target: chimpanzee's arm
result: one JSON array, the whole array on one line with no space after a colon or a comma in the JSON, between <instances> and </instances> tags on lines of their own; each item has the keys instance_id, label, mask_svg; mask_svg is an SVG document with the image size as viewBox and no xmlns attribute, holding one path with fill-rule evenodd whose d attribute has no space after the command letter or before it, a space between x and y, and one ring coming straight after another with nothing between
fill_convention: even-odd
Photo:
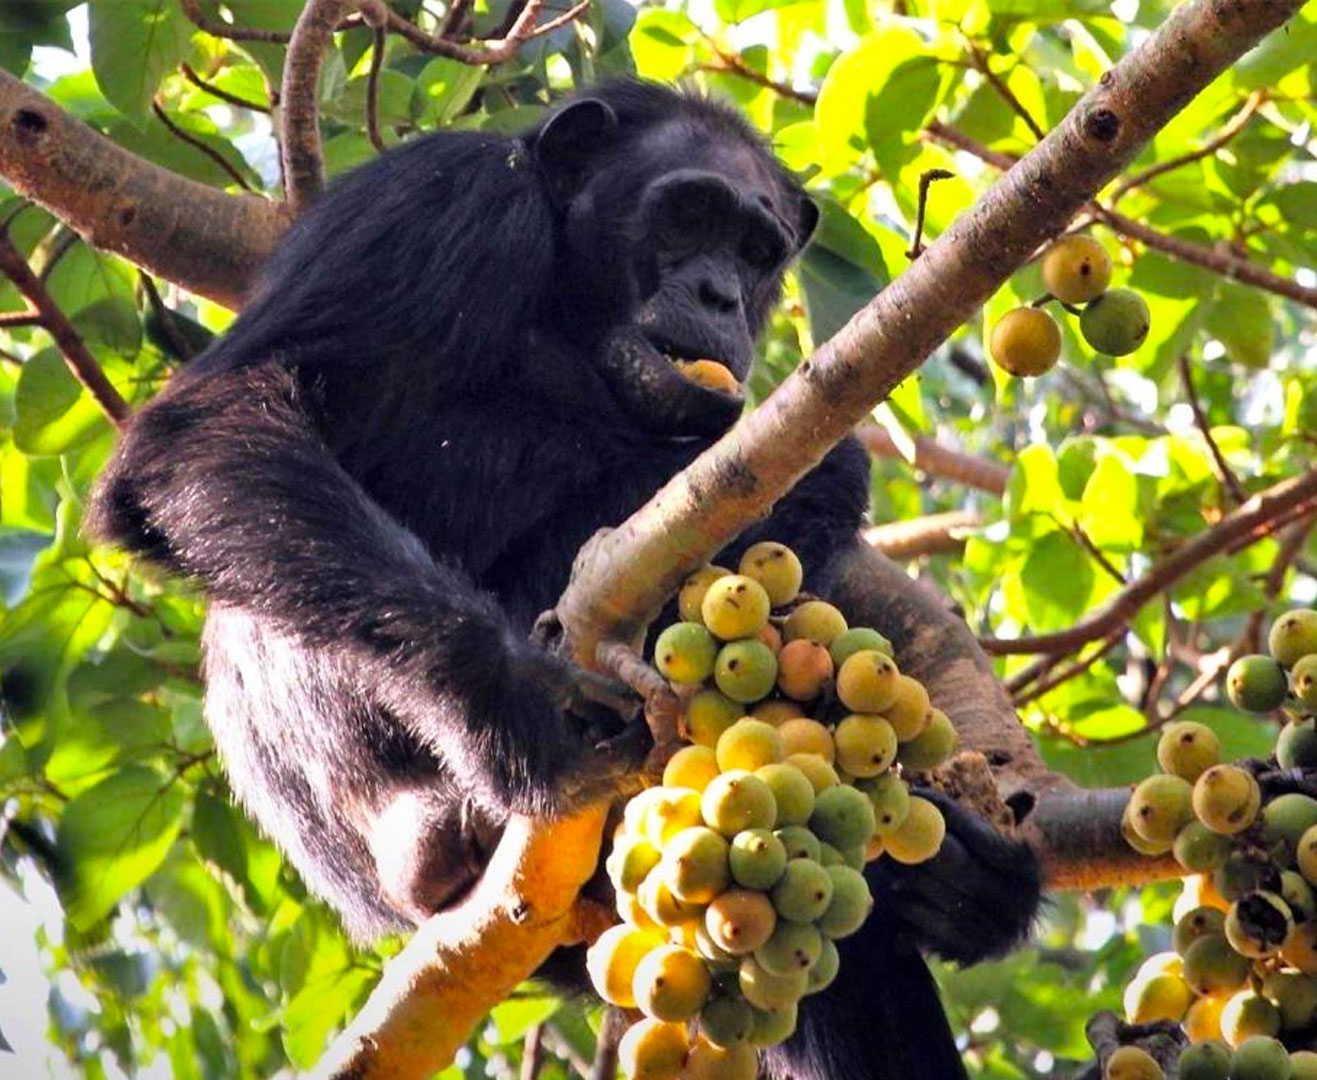
<instances>
[{"instance_id":1,"label":"chimpanzee's arm","mask_svg":"<svg viewBox=\"0 0 1317 1080\"><path fill-rule=\"evenodd\" d=\"M425 743L459 768L491 806L543 811L555 804L558 778L574 765L578 749L559 707L569 686L571 668L517 638L493 599L479 592L463 574L434 561L419 540L390 517L335 461L315 428L300 381L287 368L271 363L198 373L188 369L134 418L99 485L89 521L91 532L198 580L214 600L271 618L312 646L339 649L362 667L362 682Z\"/></svg>"}]
</instances>

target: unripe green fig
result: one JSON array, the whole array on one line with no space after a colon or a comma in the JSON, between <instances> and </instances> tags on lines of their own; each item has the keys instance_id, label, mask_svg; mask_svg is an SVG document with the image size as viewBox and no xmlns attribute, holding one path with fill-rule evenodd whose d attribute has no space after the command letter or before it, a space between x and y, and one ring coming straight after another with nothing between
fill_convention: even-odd
<instances>
[{"instance_id":1,"label":"unripe green fig","mask_svg":"<svg viewBox=\"0 0 1317 1080\"><path fill-rule=\"evenodd\" d=\"M823 915L832 899L833 882L826 869L819 863L809 859L797 858L789 860L785 871L771 892L772 903L779 916L794 922L811 923Z\"/></svg>"},{"instance_id":2,"label":"unripe green fig","mask_svg":"<svg viewBox=\"0 0 1317 1080\"><path fill-rule=\"evenodd\" d=\"M1189 945L1184 954L1183 979L1194 993L1203 996L1212 996L1236 990L1244 985L1251 967L1248 959L1234 951L1224 936L1209 934L1197 939Z\"/></svg>"},{"instance_id":3,"label":"unripe green fig","mask_svg":"<svg viewBox=\"0 0 1317 1080\"><path fill-rule=\"evenodd\" d=\"M1276 748L1276 755L1279 766L1284 769L1300 768L1305 769L1317 769L1317 721L1306 719L1288 722L1282 729L1277 739Z\"/></svg>"},{"instance_id":4,"label":"unripe green fig","mask_svg":"<svg viewBox=\"0 0 1317 1080\"><path fill-rule=\"evenodd\" d=\"M869 797L874 809L875 819L875 833L884 836L898 829L908 815L910 799L909 787L899 775L889 771L876 777L857 781L855 786Z\"/></svg>"},{"instance_id":5,"label":"unripe green fig","mask_svg":"<svg viewBox=\"0 0 1317 1080\"><path fill-rule=\"evenodd\" d=\"M840 969L840 960L838 948L832 940L825 937L822 941L821 954L809 974L808 993L815 993L824 989L834 981Z\"/></svg>"},{"instance_id":6,"label":"unripe green fig","mask_svg":"<svg viewBox=\"0 0 1317 1080\"><path fill-rule=\"evenodd\" d=\"M1280 970L1269 973L1263 980L1262 989L1263 996L1275 1003L1280 1013L1282 1031L1296 1031L1307 1027L1317 1020L1317 982L1311 976L1297 972Z\"/></svg>"},{"instance_id":7,"label":"unripe green fig","mask_svg":"<svg viewBox=\"0 0 1317 1080\"><path fill-rule=\"evenodd\" d=\"M749 1040L752 1045L758 1047L771 1047L786 1041L796 1030L798 1012L795 1003L780 1008L768 1009L754 1008L754 1026Z\"/></svg>"},{"instance_id":8,"label":"unripe green fig","mask_svg":"<svg viewBox=\"0 0 1317 1080\"><path fill-rule=\"evenodd\" d=\"M1280 881L1279 894L1290 910L1296 923L1305 921L1317 914L1317 895L1310 884L1297 871L1288 870L1280 872Z\"/></svg>"},{"instance_id":9,"label":"unripe green fig","mask_svg":"<svg viewBox=\"0 0 1317 1080\"><path fill-rule=\"evenodd\" d=\"M834 605L821 600L810 600L795 607L787 617L783 626L785 638L788 642L801 639L811 640L827 648L834 640L848 629L845 617Z\"/></svg>"},{"instance_id":10,"label":"unripe green fig","mask_svg":"<svg viewBox=\"0 0 1317 1080\"><path fill-rule=\"evenodd\" d=\"M768 786L774 797L777 810L776 827L807 824L812 813L816 800L814 785L795 763L783 762L761 766L754 773Z\"/></svg>"},{"instance_id":11,"label":"unripe green fig","mask_svg":"<svg viewBox=\"0 0 1317 1080\"><path fill-rule=\"evenodd\" d=\"M1216 765L1205 771L1194 784L1192 795L1193 810L1199 820L1211 830L1228 835L1236 834L1252 824L1261 805L1261 793L1255 777L1243 769L1232 765Z\"/></svg>"},{"instance_id":12,"label":"unripe green fig","mask_svg":"<svg viewBox=\"0 0 1317 1080\"><path fill-rule=\"evenodd\" d=\"M1278 874L1270 858L1254 850L1232 850L1219 868L1213 873L1212 880L1220 896L1228 902L1227 907L1247 894L1255 891L1274 888L1278 881Z\"/></svg>"},{"instance_id":13,"label":"unripe green fig","mask_svg":"<svg viewBox=\"0 0 1317 1080\"><path fill-rule=\"evenodd\" d=\"M1135 830L1130 813L1131 804L1127 802L1122 814L1120 826L1121 833L1127 844L1138 853L1148 856L1159 856L1172 851L1173 842L1154 842L1146 840Z\"/></svg>"},{"instance_id":14,"label":"unripe green fig","mask_svg":"<svg viewBox=\"0 0 1317 1080\"><path fill-rule=\"evenodd\" d=\"M655 642L654 653L655 666L664 677L675 683L690 684L701 683L712 674L718 647L713 635L703 625L693 622L677 622L662 631Z\"/></svg>"},{"instance_id":15,"label":"unripe green fig","mask_svg":"<svg viewBox=\"0 0 1317 1080\"><path fill-rule=\"evenodd\" d=\"M834 732L837 766L857 778L874 777L888 769L896 758L898 746L896 733L888 721L878 716L859 714L851 714L844 718Z\"/></svg>"},{"instance_id":16,"label":"unripe green fig","mask_svg":"<svg viewBox=\"0 0 1317 1080\"><path fill-rule=\"evenodd\" d=\"M1300 874L1311 884L1317 884L1317 827L1311 827L1301 835L1296 850L1296 861Z\"/></svg>"},{"instance_id":17,"label":"unripe green fig","mask_svg":"<svg viewBox=\"0 0 1317 1080\"><path fill-rule=\"evenodd\" d=\"M1187 823L1177 834L1172 848L1175 858L1185 870L1195 874L1213 871L1224 862L1231 849L1232 842L1229 837L1213 832L1197 820Z\"/></svg>"},{"instance_id":18,"label":"unripe green fig","mask_svg":"<svg viewBox=\"0 0 1317 1080\"><path fill-rule=\"evenodd\" d=\"M811 830L802 826L788 826L775 830L774 835L778 837L785 846L788 859L804 858L819 862L821 858L821 845L819 840Z\"/></svg>"},{"instance_id":19,"label":"unripe green fig","mask_svg":"<svg viewBox=\"0 0 1317 1080\"><path fill-rule=\"evenodd\" d=\"M1293 861L1299 840L1306 830L1317 824L1317 799L1301 793L1285 793L1270 800L1262 809L1263 841L1268 845L1282 845L1286 863Z\"/></svg>"},{"instance_id":20,"label":"unripe green fig","mask_svg":"<svg viewBox=\"0 0 1317 1080\"><path fill-rule=\"evenodd\" d=\"M755 580L764 588L774 608L781 607L793 601L798 594L803 580L803 570L800 560L790 548L783 544L773 541L763 541L751 545L742 556L738 567L739 573Z\"/></svg>"},{"instance_id":21,"label":"unripe green fig","mask_svg":"<svg viewBox=\"0 0 1317 1080\"><path fill-rule=\"evenodd\" d=\"M1175 923L1172 935L1172 946L1183 957L1191 945L1200 938L1213 935L1224 937L1224 911L1201 904L1180 917Z\"/></svg>"},{"instance_id":22,"label":"unripe green fig","mask_svg":"<svg viewBox=\"0 0 1317 1080\"><path fill-rule=\"evenodd\" d=\"M1018 307L1006 313L993 328L989 340L989 353L996 364L1007 373L1019 377L1034 377L1049 371L1059 360L1061 349L1061 336L1059 327L1051 315L1042 309L1030 307Z\"/></svg>"},{"instance_id":23,"label":"unripe green fig","mask_svg":"<svg viewBox=\"0 0 1317 1080\"><path fill-rule=\"evenodd\" d=\"M1223 1008L1221 1016L1222 1035L1225 1042L1236 1049L1246 1040L1255 1036L1275 1037L1280 1031L1280 1015L1276 1006L1252 990L1241 990L1230 997Z\"/></svg>"},{"instance_id":24,"label":"unripe green fig","mask_svg":"<svg viewBox=\"0 0 1317 1080\"><path fill-rule=\"evenodd\" d=\"M1272 711L1284 701L1288 690L1286 676L1279 663L1273 659L1260 655L1242 656L1232 664L1226 675L1226 687L1227 697L1237 708L1256 713L1264 713Z\"/></svg>"},{"instance_id":25,"label":"unripe green fig","mask_svg":"<svg viewBox=\"0 0 1317 1080\"><path fill-rule=\"evenodd\" d=\"M1159 765L1167 773L1178 776L1191 783L1208 768L1220 761L1220 744L1216 734L1205 725L1191 721L1182 721L1168 726L1159 739L1157 753Z\"/></svg>"},{"instance_id":26,"label":"unripe green fig","mask_svg":"<svg viewBox=\"0 0 1317 1080\"><path fill-rule=\"evenodd\" d=\"M753 956L747 956L742 959L738 974L738 984L742 994L749 1003L759 1009L770 1010L786 1008L795 1005L808 990L808 972L803 970L786 975L776 975L769 972L758 963Z\"/></svg>"},{"instance_id":27,"label":"unripe green fig","mask_svg":"<svg viewBox=\"0 0 1317 1080\"><path fill-rule=\"evenodd\" d=\"M758 701L772 691L777 675L777 661L771 650L758 639L733 640L721 648L715 661L714 680L719 690L729 698L742 704Z\"/></svg>"},{"instance_id":28,"label":"unripe green fig","mask_svg":"<svg viewBox=\"0 0 1317 1080\"><path fill-rule=\"evenodd\" d=\"M930 718L925 729L913 738L899 745L897 756L897 761L906 772L928 772L950 758L955 751L959 736L951 721L941 709L932 708L929 714Z\"/></svg>"},{"instance_id":29,"label":"unripe green fig","mask_svg":"<svg viewBox=\"0 0 1317 1080\"><path fill-rule=\"evenodd\" d=\"M1291 1080L1291 1067L1288 1051L1278 1040L1265 1036L1249 1036L1235 1048L1231 1063L1231 1080Z\"/></svg>"},{"instance_id":30,"label":"unripe green fig","mask_svg":"<svg viewBox=\"0 0 1317 1080\"><path fill-rule=\"evenodd\" d=\"M873 899L866 881L862 874L852 866L826 866L833 885L833 895L827 909L818 921L818 929L829 938L840 939L848 936L859 930L873 907Z\"/></svg>"},{"instance_id":31,"label":"unripe green fig","mask_svg":"<svg viewBox=\"0 0 1317 1080\"><path fill-rule=\"evenodd\" d=\"M1317 1080L1317 1052L1306 1050L1301 1050L1290 1053L1291 1075L1290 1080ZM1181 1080L1186 1080L1182 1076Z\"/></svg>"},{"instance_id":32,"label":"unripe green fig","mask_svg":"<svg viewBox=\"0 0 1317 1080\"><path fill-rule=\"evenodd\" d=\"M1231 1049L1218 1039L1196 1043L1182 1050L1178 1060L1179 1080L1228 1080L1231 1057Z\"/></svg>"},{"instance_id":33,"label":"unripe green fig","mask_svg":"<svg viewBox=\"0 0 1317 1080\"><path fill-rule=\"evenodd\" d=\"M808 972L819 958L822 947L821 929L809 924L784 921L778 923L772 936L754 952L755 959L765 970L776 975L790 975L800 972Z\"/></svg>"},{"instance_id":34,"label":"unripe green fig","mask_svg":"<svg viewBox=\"0 0 1317 1080\"><path fill-rule=\"evenodd\" d=\"M810 828L820 839L840 849L844 849L867 843L875 828L875 816L872 804L866 795L850 785L839 785L825 790L816 797L814 810L809 821Z\"/></svg>"},{"instance_id":35,"label":"unripe green fig","mask_svg":"<svg viewBox=\"0 0 1317 1080\"><path fill-rule=\"evenodd\" d=\"M1122 356L1135 352L1147 338L1151 325L1149 309L1141 295L1131 289L1119 288L1106 291L1087 305L1080 317L1080 331L1085 340L1095 351L1112 356Z\"/></svg>"},{"instance_id":36,"label":"unripe green fig","mask_svg":"<svg viewBox=\"0 0 1317 1080\"><path fill-rule=\"evenodd\" d=\"M893 657L894 651L891 642L879 632L869 627L854 627L843 632L833 639L829 649L835 669L839 669L846 660L856 652L864 650L874 650Z\"/></svg>"},{"instance_id":37,"label":"unripe green fig","mask_svg":"<svg viewBox=\"0 0 1317 1080\"><path fill-rule=\"evenodd\" d=\"M1293 667L1302 656L1317 653L1317 611L1309 609L1295 609L1278 617L1270 629L1268 639L1269 652L1276 661L1286 668Z\"/></svg>"},{"instance_id":38,"label":"unripe green fig","mask_svg":"<svg viewBox=\"0 0 1317 1080\"><path fill-rule=\"evenodd\" d=\"M1112 259L1098 240L1087 234L1072 234L1059 239L1051 245L1043 256L1041 270L1044 283L1049 293L1064 303L1074 305L1087 303L1103 293L1109 285L1112 271Z\"/></svg>"},{"instance_id":39,"label":"unripe green fig","mask_svg":"<svg viewBox=\"0 0 1317 1080\"><path fill-rule=\"evenodd\" d=\"M748 889L767 890L778 881L785 869L788 858L786 847L780 839L767 829L757 828L742 831L736 834L731 843L729 856L731 876L741 886Z\"/></svg>"},{"instance_id":40,"label":"unripe green fig","mask_svg":"<svg viewBox=\"0 0 1317 1080\"><path fill-rule=\"evenodd\" d=\"M1297 660L1291 669L1290 676L1291 689L1298 702L1306 710L1317 710L1317 654L1307 654Z\"/></svg>"},{"instance_id":41,"label":"unripe green fig","mask_svg":"<svg viewBox=\"0 0 1317 1080\"><path fill-rule=\"evenodd\" d=\"M1164 774L1148 777L1136 786L1130 800L1130 819L1136 832L1146 840L1155 843L1173 842L1177 834L1194 817L1191 802L1193 788L1189 782L1179 777Z\"/></svg>"},{"instance_id":42,"label":"unripe green fig","mask_svg":"<svg viewBox=\"0 0 1317 1080\"><path fill-rule=\"evenodd\" d=\"M750 1007L738 997L727 995L713 996L706 1002L699 1016L699 1026L701 1035L716 1046L727 1048L747 1042L754 1027L754 1016Z\"/></svg>"}]
</instances>

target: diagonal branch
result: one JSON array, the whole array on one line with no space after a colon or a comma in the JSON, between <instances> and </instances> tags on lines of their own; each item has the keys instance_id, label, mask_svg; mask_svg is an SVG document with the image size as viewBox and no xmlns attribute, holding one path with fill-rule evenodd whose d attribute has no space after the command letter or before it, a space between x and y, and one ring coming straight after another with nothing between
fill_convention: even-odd
<instances>
[{"instance_id":1,"label":"diagonal branch","mask_svg":"<svg viewBox=\"0 0 1317 1080\"><path fill-rule=\"evenodd\" d=\"M1136 615L1144 603L1167 589L1211 557L1250 543L1317 507L1317 468L1258 493L1237 509L1154 566L1107 601L1100 609L1063 632L1012 639L987 638L979 641L987 652L998 655L1072 652L1087 643L1109 635L1124 626Z\"/></svg>"},{"instance_id":2,"label":"diagonal branch","mask_svg":"<svg viewBox=\"0 0 1317 1080\"><path fill-rule=\"evenodd\" d=\"M11 281L31 306L31 313L37 315L39 324L52 338L64 357L69 370L90 395L115 427L121 426L130 414L129 406L105 375L95 358L64 313L53 300L43 283L31 269L26 260L11 243L7 235L0 233L0 272Z\"/></svg>"},{"instance_id":3,"label":"diagonal branch","mask_svg":"<svg viewBox=\"0 0 1317 1080\"><path fill-rule=\"evenodd\" d=\"M855 433L872 455L903 460L931 477L949 480L1001 497L1004 493L1010 476L1010 468L991 459L972 456L948 448L926 436L914 434L907 447L901 446L886 429L878 425L865 423L856 428Z\"/></svg>"},{"instance_id":4,"label":"diagonal branch","mask_svg":"<svg viewBox=\"0 0 1317 1080\"><path fill-rule=\"evenodd\" d=\"M1178 359L1178 367L1195 423L1204 439L1216 468L1219 480L1233 502L1237 504L1244 502L1247 495L1212 434L1210 422L1202 405L1193 379L1191 363L1187 353L1181 353Z\"/></svg>"},{"instance_id":5,"label":"diagonal branch","mask_svg":"<svg viewBox=\"0 0 1317 1080\"><path fill-rule=\"evenodd\" d=\"M0 177L14 189L57 215L93 246L123 256L150 272L230 307L237 308L253 277L289 221L280 205L255 195L230 195L208 185L190 181L130 153L58 108L51 100L0 69Z\"/></svg>"},{"instance_id":6,"label":"diagonal branch","mask_svg":"<svg viewBox=\"0 0 1317 1080\"><path fill-rule=\"evenodd\" d=\"M578 558L575 577L557 608L576 660L594 666L597 646L611 637L630 642L640 635L687 573L759 518L853 426L907 376L1049 238L1056 235L1200 89L1265 34L1285 22L1300 6L1296 0L1193 0L1176 8L1159 30L1109 72L1073 109L1067 118L950 227L928 250L783 383L779 389L620 527L591 543Z\"/></svg>"}]
</instances>

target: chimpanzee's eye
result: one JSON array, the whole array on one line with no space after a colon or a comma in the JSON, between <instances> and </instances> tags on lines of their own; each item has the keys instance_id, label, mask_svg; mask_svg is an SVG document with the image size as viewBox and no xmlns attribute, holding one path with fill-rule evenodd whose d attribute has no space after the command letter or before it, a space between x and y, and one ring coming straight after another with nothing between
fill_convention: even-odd
<instances>
[{"instance_id":1,"label":"chimpanzee's eye","mask_svg":"<svg viewBox=\"0 0 1317 1080\"><path fill-rule=\"evenodd\" d=\"M768 270L781 261L784 253L780 238L764 228L750 228L742 240L739 251L741 258L751 267L758 270Z\"/></svg>"}]
</instances>

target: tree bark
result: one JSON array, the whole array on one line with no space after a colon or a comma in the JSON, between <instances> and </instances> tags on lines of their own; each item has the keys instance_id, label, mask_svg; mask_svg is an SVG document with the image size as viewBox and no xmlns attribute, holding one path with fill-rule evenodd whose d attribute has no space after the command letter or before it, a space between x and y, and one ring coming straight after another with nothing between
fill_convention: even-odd
<instances>
[{"instance_id":1,"label":"tree bark","mask_svg":"<svg viewBox=\"0 0 1317 1080\"><path fill-rule=\"evenodd\" d=\"M232 195L179 176L130 153L66 113L40 93L0 69L0 179L63 220L93 246L122 256L148 271L231 308L239 307L257 272L290 220L280 205L255 195Z\"/></svg>"}]
</instances>

